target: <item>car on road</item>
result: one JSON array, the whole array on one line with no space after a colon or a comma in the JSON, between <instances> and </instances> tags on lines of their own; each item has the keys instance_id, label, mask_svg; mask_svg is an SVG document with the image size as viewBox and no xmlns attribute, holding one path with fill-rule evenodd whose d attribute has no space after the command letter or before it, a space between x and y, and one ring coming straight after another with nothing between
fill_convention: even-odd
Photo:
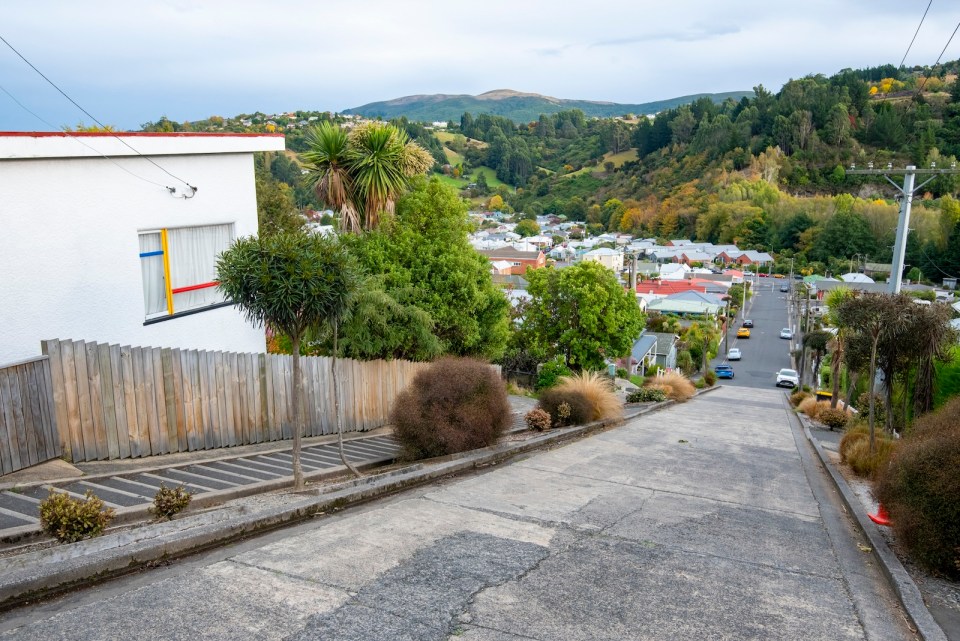
<instances>
[{"instance_id":1,"label":"car on road","mask_svg":"<svg viewBox=\"0 0 960 641\"><path fill-rule=\"evenodd\" d=\"M713 369L718 379L723 378L734 379L734 373L733 368L729 365L718 365Z\"/></svg>"},{"instance_id":2,"label":"car on road","mask_svg":"<svg viewBox=\"0 0 960 641\"><path fill-rule=\"evenodd\" d=\"M793 331L789 328L784 328L780 330L780 338L783 339L788 339L788 340L793 338Z\"/></svg>"},{"instance_id":3,"label":"car on road","mask_svg":"<svg viewBox=\"0 0 960 641\"><path fill-rule=\"evenodd\" d=\"M776 387L786 386L794 388L799 386L799 378L796 370L784 368L778 371L776 377Z\"/></svg>"},{"instance_id":4,"label":"car on road","mask_svg":"<svg viewBox=\"0 0 960 641\"><path fill-rule=\"evenodd\" d=\"M742 357L741 352L739 348L730 348L727 355L727 359L731 361L735 360L739 361Z\"/></svg>"},{"instance_id":5,"label":"car on road","mask_svg":"<svg viewBox=\"0 0 960 641\"><path fill-rule=\"evenodd\" d=\"M752 328L754 327L754 323L753 320L749 319L744 319L743 323L742 324L743 327Z\"/></svg>"},{"instance_id":6,"label":"car on road","mask_svg":"<svg viewBox=\"0 0 960 641\"><path fill-rule=\"evenodd\" d=\"M780 292L789 292L790 288L788 284L782 284L779 289Z\"/></svg>"},{"instance_id":7,"label":"car on road","mask_svg":"<svg viewBox=\"0 0 960 641\"><path fill-rule=\"evenodd\" d=\"M737 332L737 337L740 338L745 338L745 339L749 338L751 333L749 328L745 327L740 327Z\"/></svg>"}]
</instances>

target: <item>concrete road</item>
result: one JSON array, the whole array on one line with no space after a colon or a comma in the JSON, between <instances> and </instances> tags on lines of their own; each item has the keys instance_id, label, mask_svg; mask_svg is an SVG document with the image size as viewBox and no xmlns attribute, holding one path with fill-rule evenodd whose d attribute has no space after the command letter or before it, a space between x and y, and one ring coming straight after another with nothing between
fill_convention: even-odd
<instances>
[{"instance_id":1,"label":"concrete road","mask_svg":"<svg viewBox=\"0 0 960 641\"><path fill-rule=\"evenodd\" d=\"M383 641L465 639L480 641L672 639L856 640L911 639L882 580L856 539L784 405L783 394L774 390L726 387L595 436L474 475L423 488L64 597L0 615L0 638L22 641L146 639L218 640L253 639Z\"/></svg>"},{"instance_id":2,"label":"concrete road","mask_svg":"<svg viewBox=\"0 0 960 641\"><path fill-rule=\"evenodd\" d=\"M774 389L776 372L780 369L792 367L790 356L791 341L779 338L780 329L788 326L787 313L787 294L779 292L779 286L788 280L782 279L760 278L758 288L746 307L732 325L729 334L730 347L738 347L742 353L742 360L730 362L726 361L727 348L721 349L721 353L711 362L711 368L721 363L730 364L734 369L735 379L721 381L726 386ZM748 318L754 321L750 339L736 339L736 332L743 320Z\"/></svg>"}]
</instances>

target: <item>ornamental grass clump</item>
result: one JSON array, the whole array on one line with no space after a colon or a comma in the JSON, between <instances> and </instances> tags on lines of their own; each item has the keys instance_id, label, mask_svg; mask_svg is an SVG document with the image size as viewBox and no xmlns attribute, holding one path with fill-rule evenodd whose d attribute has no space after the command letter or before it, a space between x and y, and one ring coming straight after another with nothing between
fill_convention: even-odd
<instances>
[{"instance_id":1,"label":"ornamental grass clump","mask_svg":"<svg viewBox=\"0 0 960 641\"><path fill-rule=\"evenodd\" d=\"M561 377L554 389L561 393L572 394L580 394L587 399L591 408L591 412L588 421L606 419L619 418L623 416L623 404L614 392L610 381L599 372L585 370L577 374Z\"/></svg>"},{"instance_id":2,"label":"ornamental grass clump","mask_svg":"<svg viewBox=\"0 0 960 641\"><path fill-rule=\"evenodd\" d=\"M689 379L682 375L675 372L670 372L656 378L654 383L648 385L648 387L662 390L668 398L677 402L685 402L694 396L696 389L694 385Z\"/></svg>"},{"instance_id":3,"label":"ornamental grass clump","mask_svg":"<svg viewBox=\"0 0 960 641\"><path fill-rule=\"evenodd\" d=\"M102 500L88 490L84 499L75 498L51 488L48 497L39 504L41 526L44 532L54 537L62 543L70 543L101 535L114 516L114 509L105 507Z\"/></svg>"},{"instance_id":4,"label":"ornamental grass clump","mask_svg":"<svg viewBox=\"0 0 960 641\"><path fill-rule=\"evenodd\" d=\"M811 395L801 401L797 407L797 411L806 415L811 419L817 419L820 411L826 407L829 407L829 403L819 402L816 397Z\"/></svg>"},{"instance_id":5,"label":"ornamental grass clump","mask_svg":"<svg viewBox=\"0 0 960 641\"><path fill-rule=\"evenodd\" d=\"M911 557L927 568L955 580L960 579L960 471L960 398L955 397L938 411L920 417L901 441L887 464L878 469L874 489L876 497L890 513L897 540L905 546Z\"/></svg>"},{"instance_id":6,"label":"ornamental grass clump","mask_svg":"<svg viewBox=\"0 0 960 641\"><path fill-rule=\"evenodd\" d=\"M538 401L537 407L548 413L551 417L553 427L562 427L570 425L579 425L589 422L593 413L593 407L591 402L583 393L575 391L562 391L555 387L541 392Z\"/></svg>"},{"instance_id":7,"label":"ornamental grass clump","mask_svg":"<svg viewBox=\"0 0 960 641\"><path fill-rule=\"evenodd\" d=\"M878 469L887 463L895 447L894 441L880 433L876 434L874 449L871 453L869 442L869 430L867 426L862 424L858 424L848 429L840 442L839 449L842 462L847 463L857 475L863 477L869 477Z\"/></svg>"},{"instance_id":8,"label":"ornamental grass clump","mask_svg":"<svg viewBox=\"0 0 960 641\"><path fill-rule=\"evenodd\" d=\"M789 398L790 404L794 407L798 407L800 403L811 396L811 393L801 390L799 390L792 393Z\"/></svg>"},{"instance_id":9,"label":"ornamental grass clump","mask_svg":"<svg viewBox=\"0 0 960 641\"><path fill-rule=\"evenodd\" d=\"M402 449L401 457L408 460L440 456L490 446L496 443L510 422L511 410L504 383L494 369L487 364L474 359L446 357L437 361L416 375L409 387L398 395L391 412L391 421Z\"/></svg>"}]
</instances>

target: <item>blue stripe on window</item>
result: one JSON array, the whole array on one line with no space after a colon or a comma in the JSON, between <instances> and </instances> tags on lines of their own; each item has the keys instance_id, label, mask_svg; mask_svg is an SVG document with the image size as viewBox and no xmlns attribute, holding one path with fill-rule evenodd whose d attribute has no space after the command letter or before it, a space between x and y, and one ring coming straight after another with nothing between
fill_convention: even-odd
<instances>
[{"instance_id":1,"label":"blue stripe on window","mask_svg":"<svg viewBox=\"0 0 960 641\"><path fill-rule=\"evenodd\" d=\"M161 250L157 250L159 251L145 252L141 253L138 255L142 258L156 256L163 255L164 252Z\"/></svg>"}]
</instances>

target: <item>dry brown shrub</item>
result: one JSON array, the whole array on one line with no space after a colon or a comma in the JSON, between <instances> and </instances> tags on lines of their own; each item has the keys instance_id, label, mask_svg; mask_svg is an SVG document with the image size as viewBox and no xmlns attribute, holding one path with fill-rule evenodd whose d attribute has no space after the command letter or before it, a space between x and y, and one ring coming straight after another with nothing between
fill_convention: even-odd
<instances>
[{"instance_id":1,"label":"dry brown shrub","mask_svg":"<svg viewBox=\"0 0 960 641\"><path fill-rule=\"evenodd\" d=\"M812 419L816 419L819 412L822 406L817 400L815 396L810 396L810 397L803 399L797 407L798 411L805 414Z\"/></svg>"},{"instance_id":2,"label":"dry brown shrub","mask_svg":"<svg viewBox=\"0 0 960 641\"><path fill-rule=\"evenodd\" d=\"M544 410L552 417L553 427L561 427L569 425L580 425L590 421L593 411L593 407L591 403L583 393L576 391L563 391L554 387L542 391L539 396L537 408Z\"/></svg>"},{"instance_id":3,"label":"dry brown shrub","mask_svg":"<svg viewBox=\"0 0 960 641\"><path fill-rule=\"evenodd\" d=\"M960 466L960 397L953 399L936 412L929 413L917 419L911 430L900 442L889 463L878 470L874 489L877 497L890 512L898 542L902 542L912 557L926 567L954 579L960 578Z\"/></svg>"},{"instance_id":4,"label":"dry brown shrub","mask_svg":"<svg viewBox=\"0 0 960 641\"><path fill-rule=\"evenodd\" d=\"M488 364L473 359L447 357L434 362L430 367L418 373L409 387L398 395L391 412L391 419L396 435L402 446L402 456L408 460L438 456L494 445L509 423L511 410L503 381Z\"/></svg>"},{"instance_id":5,"label":"dry brown shrub","mask_svg":"<svg viewBox=\"0 0 960 641\"><path fill-rule=\"evenodd\" d=\"M799 390L792 393L790 397L790 402L792 406L796 407L805 399L812 395L808 392Z\"/></svg>"},{"instance_id":6,"label":"dry brown shrub","mask_svg":"<svg viewBox=\"0 0 960 641\"><path fill-rule=\"evenodd\" d=\"M623 404L613 390L610 381L598 372L587 371L571 376L562 376L554 389L562 393L578 393L588 400L591 406L591 414L590 421L623 417Z\"/></svg>"},{"instance_id":7,"label":"dry brown shrub","mask_svg":"<svg viewBox=\"0 0 960 641\"><path fill-rule=\"evenodd\" d=\"M858 476L867 477L871 475L888 461L895 445L892 440L876 434L874 451L870 453L869 437L853 440L846 449L844 460Z\"/></svg>"},{"instance_id":8,"label":"dry brown shrub","mask_svg":"<svg viewBox=\"0 0 960 641\"><path fill-rule=\"evenodd\" d=\"M696 391L694 384L687 378L681 374L675 372L671 372L657 378L655 383L649 387L663 389L669 398L677 402L683 402L693 397Z\"/></svg>"}]
</instances>

